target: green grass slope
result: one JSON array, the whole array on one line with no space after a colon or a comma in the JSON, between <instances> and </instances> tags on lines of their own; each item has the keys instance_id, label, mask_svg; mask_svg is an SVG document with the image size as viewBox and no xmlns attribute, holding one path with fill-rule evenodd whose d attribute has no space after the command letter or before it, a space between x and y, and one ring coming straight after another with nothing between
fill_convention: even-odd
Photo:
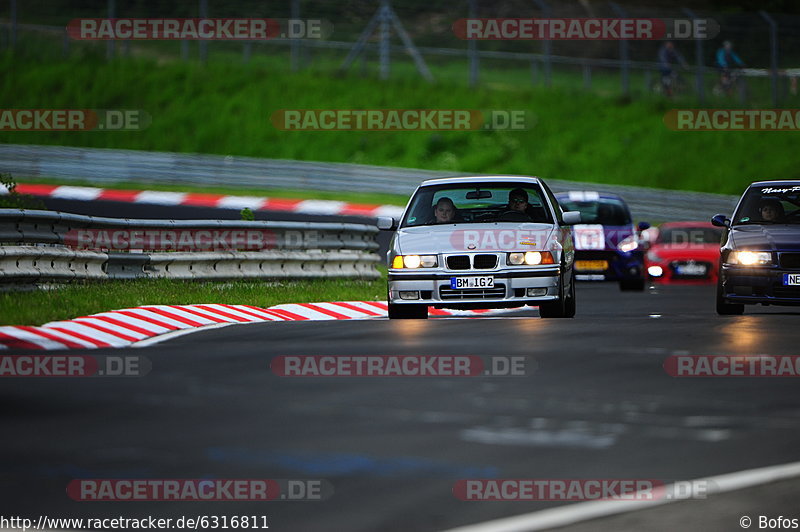
<instances>
[{"instance_id":1,"label":"green grass slope","mask_svg":"<svg viewBox=\"0 0 800 532\"><path fill-rule=\"evenodd\" d=\"M799 136L793 132L673 132L662 121L665 112L672 107L697 107L690 102L669 102L649 96L632 102L571 89L491 84L478 90L447 82L427 84L414 75L385 82L355 75L338 77L310 70L295 74L271 68L269 58L243 65L235 61L219 61L204 65L136 58L108 62L98 59L44 61L5 54L0 57L0 100L3 108L72 108L143 109L153 117L151 127L139 132L0 132L0 142L188 152L400 166L459 172L532 174L553 178L739 194L745 185L755 179L800 177L793 155ZM523 131L418 132L279 131L269 121L276 110L297 108L341 109L418 108L527 110L535 117L533 127Z\"/></svg>"}]
</instances>

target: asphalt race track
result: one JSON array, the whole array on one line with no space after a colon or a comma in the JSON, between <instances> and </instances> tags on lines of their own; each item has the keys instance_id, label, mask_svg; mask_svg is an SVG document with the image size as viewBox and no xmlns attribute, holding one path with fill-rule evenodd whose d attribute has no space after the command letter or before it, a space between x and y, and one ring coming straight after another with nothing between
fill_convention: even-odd
<instances>
[{"instance_id":1,"label":"asphalt race track","mask_svg":"<svg viewBox=\"0 0 800 532\"><path fill-rule=\"evenodd\" d=\"M4 379L0 384L2 454L17 460L5 462L0 484L6 508L24 516L105 517L229 515L266 515L271 530L336 531L433 531L553 507L564 502L462 502L452 495L453 484L458 479L491 477L569 479L610 478L684 480L800 460L800 397L797 380L789 378L673 378L661 366L670 354L748 354L797 355L798 308L748 307L744 316L718 318L713 309L713 287L667 287L642 293L622 293L612 284L580 284L577 315L575 320L541 320L535 310L510 318L299 322L252 324L199 332L136 350L91 352L95 354L137 353L152 360L151 374L137 378L51 379ZM278 502L74 502L64 492L72 478L141 478L237 478L328 479L335 494L326 501ZM394 354L525 356L529 375L518 377L422 378L285 378L271 373L269 363L277 355L389 355ZM727 514L706 512L707 501L692 501L688 512L706 518L705 530L737 530L741 506Z\"/></svg>"}]
</instances>

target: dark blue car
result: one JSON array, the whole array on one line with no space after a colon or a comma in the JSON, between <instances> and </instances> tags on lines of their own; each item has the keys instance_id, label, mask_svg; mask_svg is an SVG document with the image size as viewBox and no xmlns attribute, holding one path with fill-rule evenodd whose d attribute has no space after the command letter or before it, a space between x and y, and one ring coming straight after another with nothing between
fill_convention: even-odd
<instances>
[{"instance_id":1,"label":"dark blue car","mask_svg":"<svg viewBox=\"0 0 800 532\"><path fill-rule=\"evenodd\" d=\"M743 314L745 304L780 305L800 305L800 180L758 181L750 185L741 198L731 219L720 213L711 219L713 225L726 228L721 247L720 269L716 301L717 312L722 315Z\"/></svg>"},{"instance_id":2,"label":"dark blue car","mask_svg":"<svg viewBox=\"0 0 800 532\"><path fill-rule=\"evenodd\" d=\"M580 211L583 223L573 226L573 234L575 245L575 264L576 280L618 281L621 289L641 291L645 286L644 251L640 243L640 231L651 227L646 222L640 223L638 229L634 226L629 208L623 199L615 194L590 191L573 191L555 194L564 211Z\"/></svg>"}]
</instances>

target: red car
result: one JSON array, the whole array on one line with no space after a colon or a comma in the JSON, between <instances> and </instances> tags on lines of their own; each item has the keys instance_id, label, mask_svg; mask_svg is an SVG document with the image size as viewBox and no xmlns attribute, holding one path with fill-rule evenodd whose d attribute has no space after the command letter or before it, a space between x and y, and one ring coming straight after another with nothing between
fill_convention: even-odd
<instances>
[{"instance_id":1,"label":"red car","mask_svg":"<svg viewBox=\"0 0 800 532\"><path fill-rule=\"evenodd\" d=\"M719 269L720 245L723 231L706 222L673 222L661 224L645 256L645 267L651 280L661 283L708 284L716 283Z\"/></svg>"}]
</instances>

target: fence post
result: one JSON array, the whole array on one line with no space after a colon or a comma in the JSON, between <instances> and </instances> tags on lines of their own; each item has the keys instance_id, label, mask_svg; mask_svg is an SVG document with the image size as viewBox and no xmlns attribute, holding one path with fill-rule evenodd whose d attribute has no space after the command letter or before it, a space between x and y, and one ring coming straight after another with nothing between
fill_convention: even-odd
<instances>
[{"instance_id":1,"label":"fence post","mask_svg":"<svg viewBox=\"0 0 800 532\"><path fill-rule=\"evenodd\" d=\"M585 61L582 66L583 76L583 84L585 89L591 89L592 81L592 75L591 66L588 61Z\"/></svg>"},{"instance_id":2,"label":"fence post","mask_svg":"<svg viewBox=\"0 0 800 532\"><path fill-rule=\"evenodd\" d=\"M203 64L207 62L208 54L208 41L202 38L199 42L199 50L200 60ZM199 17L202 19L208 18L208 0L199 0Z\"/></svg>"},{"instance_id":3,"label":"fence post","mask_svg":"<svg viewBox=\"0 0 800 532\"><path fill-rule=\"evenodd\" d=\"M107 43L107 59L110 60L114 57L115 53L115 43L114 39L110 39ZM116 0L108 0L108 18L112 19L116 17Z\"/></svg>"},{"instance_id":4,"label":"fence post","mask_svg":"<svg viewBox=\"0 0 800 532\"><path fill-rule=\"evenodd\" d=\"M477 39L470 39L468 42L469 60L470 64L469 71L469 86L474 87L478 85L479 65L479 56L477 52ZM469 18L473 19L477 18L477 0L468 0L469 10Z\"/></svg>"},{"instance_id":5,"label":"fence post","mask_svg":"<svg viewBox=\"0 0 800 532\"><path fill-rule=\"evenodd\" d=\"M17 9L17 0L10 0L10 48L13 49L16 47L17 39L18 22Z\"/></svg>"},{"instance_id":6,"label":"fence post","mask_svg":"<svg viewBox=\"0 0 800 532\"><path fill-rule=\"evenodd\" d=\"M67 30L65 28L62 40L62 58L69 58L70 38Z\"/></svg>"},{"instance_id":7,"label":"fence post","mask_svg":"<svg viewBox=\"0 0 800 532\"><path fill-rule=\"evenodd\" d=\"M390 21L388 15L388 0L382 0L381 5L379 28L379 47L380 79L384 80L388 79L390 71Z\"/></svg>"},{"instance_id":8,"label":"fence post","mask_svg":"<svg viewBox=\"0 0 800 532\"><path fill-rule=\"evenodd\" d=\"M543 42L544 68L545 85L549 87L551 85L552 69L551 53L552 51L552 41L549 39L544 39ZM534 0L534 1L543 13L545 18L552 18L552 11L548 3L544 0Z\"/></svg>"},{"instance_id":9,"label":"fence post","mask_svg":"<svg viewBox=\"0 0 800 532\"><path fill-rule=\"evenodd\" d=\"M252 50L252 44L254 44L250 41L248 41L244 43L243 48L243 64L248 64L249 62Z\"/></svg>"},{"instance_id":10,"label":"fence post","mask_svg":"<svg viewBox=\"0 0 800 532\"><path fill-rule=\"evenodd\" d=\"M759 13L764 20L769 24L770 30L770 51L771 81L771 91L773 107L777 108L779 104L778 87L778 27L774 18L762 9Z\"/></svg>"},{"instance_id":11,"label":"fence post","mask_svg":"<svg viewBox=\"0 0 800 532\"><path fill-rule=\"evenodd\" d=\"M695 35L695 42L696 64L696 88L699 102L701 105L705 103L705 90L704 57L703 41L699 35ZM682 8L683 12L687 14L690 18L694 20L698 19L696 13L690 9L686 8Z\"/></svg>"},{"instance_id":12,"label":"fence post","mask_svg":"<svg viewBox=\"0 0 800 532\"><path fill-rule=\"evenodd\" d=\"M622 63L621 76L622 92L624 96L628 96L630 92L629 87L630 84L629 77L630 62L629 57L629 45L628 41L624 39L620 39L620 58ZM619 18L626 18L627 14L623 8L614 2L609 2L612 9Z\"/></svg>"},{"instance_id":13,"label":"fence post","mask_svg":"<svg viewBox=\"0 0 800 532\"><path fill-rule=\"evenodd\" d=\"M290 55L291 71L295 72L299 70L300 49L301 41L297 38L292 38L290 42ZM300 0L291 0L290 9L290 19L297 20L300 18Z\"/></svg>"}]
</instances>

